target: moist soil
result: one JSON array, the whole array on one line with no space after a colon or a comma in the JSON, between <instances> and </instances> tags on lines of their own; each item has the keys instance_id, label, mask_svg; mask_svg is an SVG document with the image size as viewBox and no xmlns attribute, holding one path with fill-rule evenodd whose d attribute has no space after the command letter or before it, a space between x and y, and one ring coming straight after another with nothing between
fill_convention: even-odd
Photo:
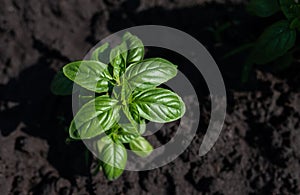
<instances>
[{"instance_id":1,"label":"moist soil","mask_svg":"<svg viewBox=\"0 0 300 195\"><path fill-rule=\"evenodd\" d=\"M271 71L263 67L257 67L251 73L248 83L242 84L240 80L244 53L223 61L222 55L259 34L265 25L271 23L269 19L261 20L248 15L244 8L244 1L162 0L147 1L133 0L101 0L97 1L87 0L44 1L34 0L23 1L19 0L1 0L0 13L0 143L0 194L39 194L198 194L229 195L260 194L300 194L300 133L299 120L300 114L299 67L297 63L280 73ZM212 150L202 158L198 154L210 117L210 102L205 82L188 61L170 51L149 49L146 56L157 56L176 61L181 71L185 73L193 84L200 101L201 119L197 133L189 147L175 160L167 165L153 170L137 172L126 171L117 181L108 181L101 172L94 172L97 168L95 157L86 152L83 142L65 142L68 135L66 130L72 118L72 98L52 95L50 91L50 83L56 72L65 64L71 61L82 59L88 50L104 37L119 30L129 27L143 24L153 24L170 26L187 32L200 41L209 51L217 62L224 78L227 91L227 115L221 135ZM159 131L147 138L155 147L168 142L176 130L178 122L165 124ZM216 29L225 24L230 26L218 34ZM195 102L191 100L186 107L194 106Z\"/></svg>"}]
</instances>

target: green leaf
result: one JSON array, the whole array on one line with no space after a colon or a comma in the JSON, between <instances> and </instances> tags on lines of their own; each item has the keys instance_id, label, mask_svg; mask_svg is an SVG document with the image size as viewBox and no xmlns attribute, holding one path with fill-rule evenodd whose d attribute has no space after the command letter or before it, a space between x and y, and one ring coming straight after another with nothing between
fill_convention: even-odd
<instances>
[{"instance_id":1,"label":"green leaf","mask_svg":"<svg viewBox=\"0 0 300 195\"><path fill-rule=\"evenodd\" d=\"M162 123L169 122L176 120L180 118L184 115L185 111L185 105L181 98L176 94L167 89L157 88L152 88L147 90L136 93L134 93L132 98L132 102L136 107L141 117L142 117L150 121Z\"/></svg>"},{"instance_id":2,"label":"green leaf","mask_svg":"<svg viewBox=\"0 0 300 195\"><path fill-rule=\"evenodd\" d=\"M120 127L122 127L125 131L129 133L140 134L140 132L144 131L145 125L144 121L140 120L141 121L136 121L132 116L126 102L126 105L123 105L122 108L122 112L120 112L120 118L119 123Z\"/></svg>"},{"instance_id":3,"label":"green leaf","mask_svg":"<svg viewBox=\"0 0 300 195\"><path fill-rule=\"evenodd\" d=\"M142 120L139 113L137 108L136 105L132 104L129 104L129 110L132 116L135 121L141 121Z\"/></svg>"},{"instance_id":4,"label":"green leaf","mask_svg":"<svg viewBox=\"0 0 300 195\"><path fill-rule=\"evenodd\" d=\"M258 64L265 64L274 60L279 57L283 55L290 49L295 45L296 37L296 30L292 29L290 29L288 21L280 21L276 23L267 28L260 37L256 43L255 47L251 54L252 61Z\"/></svg>"},{"instance_id":5,"label":"green leaf","mask_svg":"<svg viewBox=\"0 0 300 195\"><path fill-rule=\"evenodd\" d=\"M122 87L120 95L121 95L121 99L123 100L127 100L128 98L131 94L133 90L131 86L127 81L123 75L121 80L122 84Z\"/></svg>"},{"instance_id":6,"label":"green leaf","mask_svg":"<svg viewBox=\"0 0 300 195\"><path fill-rule=\"evenodd\" d=\"M118 140L119 140L123 143L128 143L132 140L138 137L144 133L146 129L146 125L145 120L141 119L140 121L135 124L137 124L138 132L136 131L136 127L132 124L130 123L120 124L119 123L120 127L118 134Z\"/></svg>"},{"instance_id":7,"label":"green leaf","mask_svg":"<svg viewBox=\"0 0 300 195\"><path fill-rule=\"evenodd\" d=\"M123 129L121 128L118 133L117 137L119 138L117 138L120 142L124 143L128 143L134 139L135 139L140 136L139 134L135 133L127 132Z\"/></svg>"},{"instance_id":8,"label":"green leaf","mask_svg":"<svg viewBox=\"0 0 300 195\"><path fill-rule=\"evenodd\" d=\"M120 112L120 119L118 123L119 127L120 127L119 131L120 133L125 135L130 134L141 135L145 132L146 128L146 124L144 119L142 119L138 114L138 118L134 117L133 117L135 113L133 113L133 109L128 108L131 106L127 105L126 106L122 106L122 112ZM137 110L134 111L138 112Z\"/></svg>"},{"instance_id":9,"label":"green leaf","mask_svg":"<svg viewBox=\"0 0 300 195\"><path fill-rule=\"evenodd\" d=\"M102 45L94 50L91 55L91 60L98 61L102 62L106 64L107 63L109 63L108 57L109 55L108 51L109 53L108 47L109 49L109 43L106 43Z\"/></svg>"},{"instance_id":10,"label":"green leaf","mask_svg":"<svg viewBox=\"0 0 300 195\"><path fill-rule=\"evenodd\" d=\"M94 145L92 145L93 147L93 151L97 152L98 155L101 155L102 152L105 147L111 142L111 138L106 135L103 136L103 137L91 143Z\"/></svg>"},{"instance_id":11,"label":"green leaf","mask_svg":"<svg viewBox=\"0 0 300 195\"><path fill-rule=\"evenodd\" d=\"M129 143L130 148L133 152L139 156L144 157L148 157L146 156L150 155L153 150L153 148L151 144L144 138L143 137L139 137L133 140Z\"/></svg>"},{"instance_id":12,"label":"green leaf","mask_svg":"<svg viewBox=\"0 0 300 195\"><path fill-rule=\"evenodd\" d=\"M145 133L146 129L146 124L144 119L142 119L135 104L129 104L129 109L130 113L133 118L139 125L139 131L140 135L143 135Z\"/></svg>"},{"instance_id":13,"label":"green leaf","mask_svg":"<svg viewBox=\"0 0 300 195\"><path fill-rule=\"evenodd\" d=\"M146 124L144 119L141 119L138 123L136 120L136 123L137 127L133 126L133 124L129 123L120 124L120 125L125 132L130 133L138 133L140 135L141 135L145 132L146 128ZM138 132L136 130L136 128L138 128Z\"/></svg>"},{"instance_id":14,"label":"green leaf","mask_svg":"<svg viewBox=\"0 0 300 195\"><path fill-rule=\"evenodd\" d=\"M136 36L135 36L128 32L126 32L123 37L123 41L127 43L128 50L127 61L126 59L127 64L129 64L141 61L142 59L143 61L144 53L144 46L141 40Z\"/></svg>"},{"instance_id":15,"label":"green leaf","mask_svg":"<svg viewBox=\"0 0 300 195\"><path fill-rule=\"evenodd\" d=\"M94 92L87 90L83 88L79 88L78 99L78 106L81 107L85 104L89 102L90 101L95 98L95 96Z\"/></svg>"},{"instance_id":16,"label":"green leaf","mask_svg":"<svg viewBox=\"0 0 300 195\"><path fill-rule=\"evenodd\" d=\"M107 65L102 63L98 61L76 61L70 63L63 67L63 71L66 77L67 77L74 82L82 87L92 91L100 93L103 92L107 92L108 90L108 83L110 79L109 77L110 77L107 69Z\"/></svg>"},{"instance_id":17,"label":"green leaf","mask_svg":"<svg viewBox=\"0 0 300 195\"><path fill-rule=\"evenodd\" d=\"M110 55L110 62L113 67L113 70L114 78L118 79L123 73L124 72L126 67L127 51L127 47L125 42L122 42L122 43L111 50Z\"/></svg>"},{"instance_id":18,"label":"green leaf","mask_svg":"<svg viewBox=\"0 0 300 195\"><path fill-rule=\"evenodd\" d=\"M274 14L280 10L280 6L278 4L277 0L251 0L248 5L247 7L247 11L250 13L260 17L268 17Z\"/></svg>"},{"instance_id":19,"label":"green leaf","mask_svg":"<svg viewBox=\"0 0 300 195\"><path fill-rule=\"evenodd\" d=\"M159 85L167 81L176 76L177 72L177 66L174 65L170 62L164 59L160 58L151 58L146 60L133 64L127 68L126 72L125 73L125 77L132 89L136 89L137 90L151 88Z\"/></svg>"},{"instance_id":20,"label":"green leaf","mask_svg":"<svg viewBox=\"0 0 300 195\"><path fill-rule=\"evenodd\" d=\"M88 139L96 136L111 128L118 120L120 107L118 104L118 101L107 96L100 96L84 105L78 112L71 123L69 130L70 137L74 139Z\"/></svg>"},{"instance_id":21,"label":"green leaf","mask_svg":"<svg viewBox=\"0 0 300 195\"><path fill-rule=\"evenodd\" d=\"M51 92L56 95L71 95L73 92L73 84L75 84L62 73L64 72L60 70L54 77L51 83Z\"/></svg>"},{"instance_id":22,"label":"green leaf","mask_svg":"<svg viewBox=\"0 0 300 195\"><path fill-rule=\"evenodd\" d=\"M290 27L292 29L298 29L296 30L300 31L300 17L299 17L297 18L296 18L291 22Z\"/></svg>"},{"instance_id":23,"label":"green leaf","mask_svg":"<svg viewBox=\"0 0 300 195\"><path fill-rule=\"evenodd\" d=\"M127 154L126 150L122 144L123 143L115 143L111 140L103 150L101 157L102 157L103 161L102 165L105 176L110 180L114 180L118 178L123 172L125 168L127 159Z\"/></svg>"},{"instance_id":24,"label":"green leaf","mask_svg":"<svg viewBox=\"0 0 300 195\"><path fill-rule=\"evenodd\" d=\"M281 9L286 17L289 19L293 19L299 16L300 16L300 1L298 0L280 0L280 5Z\"/></svg>"}]
</instances>

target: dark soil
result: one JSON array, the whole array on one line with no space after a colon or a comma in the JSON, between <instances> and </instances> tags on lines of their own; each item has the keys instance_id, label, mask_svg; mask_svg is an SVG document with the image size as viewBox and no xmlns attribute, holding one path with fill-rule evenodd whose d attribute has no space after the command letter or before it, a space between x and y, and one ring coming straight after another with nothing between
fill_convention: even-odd
<instances>
[{"instance_id":1,"label":"dark soil","mask_svg":"<svg viewBox=\"0 0 300 195\"><path fill-rule=\"evenodd\" d=\"M204 194L223 195L266 194L300 194L300 121L300 102L299 81L297 64L284 72L276 75L259 70L253 71L249 83L242 86L240 79L243 55L224 61L220 59L228 50L246 42L249 37L256 37L269 20L258 21L245 13L244 6L240 1L204 3L204 0L156 0L152 1L132 0L73 0L53 0L49 1L31 0L1 0L0 15L0 194L134 194ZM82 59L86 52L100 40L111 33L127 27L143 24L159 24L174 27L189 33L205 45L217 61L224 77L228 95L228 112L224 128L214 148L204 157L198 157L199 148L209 120L210 103L208 98L204 81L194 72L183 68L198 91L201 106L201 120L197 135L187 150L170 164L150 171L136 172L127 171L116 181L107 181L102 172L94 174L96 166L95 161L91 156L86 161L85 146L80 142L73 142L66 144L67 133L65 129L71 120L71 97L60 97L52 95L49 89L50 83L57 70L70 61ZM168 125L150 138L152 142L159 145L169 141L174 125ZM223 32L221 37L216 37L207 28L217 27L226 22L230 23L230 29ZM167 57L173 55L166 51L158 53ZM186 62L182 59L178 58L178 65ZM155 55L155 51L147 55Z\"/></svg>"}]
</instances>

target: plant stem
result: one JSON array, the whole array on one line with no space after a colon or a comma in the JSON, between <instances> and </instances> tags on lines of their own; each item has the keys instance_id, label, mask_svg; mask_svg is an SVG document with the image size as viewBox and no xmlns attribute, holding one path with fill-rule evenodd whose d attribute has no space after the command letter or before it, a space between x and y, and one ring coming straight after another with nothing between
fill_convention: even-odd
<instances>
[{"instance_id":1,"label":"plant stem","mask_svg":"<svg viewBox=\"0 0 300 195\"><path fill-rule=\"evenodd\" d=\"M128 103L128 101L126 99L126 89L127 85L126 81L127 82L125 78L124 77L123 75L122 80L122 84L121 95L121 99L123 106L122 104L122 108L124 112L124 113L129 121L132 125L138 134L139 132L139 131L137 127L137 123L132 116L129 110Z\"/></svg>"}]
</instances>

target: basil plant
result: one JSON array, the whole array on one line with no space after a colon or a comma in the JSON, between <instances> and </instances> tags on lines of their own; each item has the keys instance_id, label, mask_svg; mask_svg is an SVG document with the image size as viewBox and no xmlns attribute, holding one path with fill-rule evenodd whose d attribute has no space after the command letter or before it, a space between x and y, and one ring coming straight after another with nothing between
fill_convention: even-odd
<instances>
[{"instance_id":1,"label":"basil plant","mask_svg":"<svg viewBox=\"0 0 300 195\"><path fill-rule=\"evenodd\" d=\"M267 18L279 13L274 19L281 18L271 25L265 28L263 32L255 42L249 44L243 45L231 53L234 54L249 48L251 48L243 69L243 81L247 81L249 76L250 71L254 65L262 65L270 63L275 62L281 66L277 67L274 67L275 69L282 70L286 68L292 64L294 60L294 55L299 48L297 44L297 35L299 35L300 29L300 0L250 0L247 9L250 13L256 16L263 18Z\"/></svg>"},{"instance_id":2,"label":"basil plant","mask_svg":"<svg viewBox=\"0 0 300 195\"><path fill-rule=\"evenodd\" d=\"M247 10L254 15L264 18L269 17L281 11L283 17L285 18L281 19L265 29L256 42L252 50L251 57L253 63L258 64L265 64L275 60L282 60L279 58L292 58L292 53L291 49L296 45L297 31L300 31L300 0L251 0L248 5Z\"/></svg>"},{"instance_id":3,"label":"basil plant","mask_svg":"<svg viewBox=\"0 0 300 195\"><path fill-rule=\"evenodd\" d=\"M126 32L122 38L122 43L111 49L108 42L95 49L92 53L89 60L78 61L72 62L64 66L62 71L57 74L54 79L51 86L53 92L57 95L67 95L74 92L78 93L81 106L71 123L69 130L69 136L73 139L77 140L86 139L92 139L96 140L96 148L102 162L100 164L105 175L109 180L113 180L119 177L125 168L127 159L127 149L129 149L137 155L141 157L146 157L151 154L153 148L149 142L142 136L146 129L146 121L151 121L159 123L164 123L174 121L179 119L185 114L185 105L181 98L175 93L167 89L157 87L176 76L178 67L167 60L160 58L154 58L144 59L144 47L142 42L138 37ZM83 91L88 91L92 92L93 96L87 96L81 93ZM78 86L73 89L73 84ZM106 65L105 61L109 61Z\"/></svg>"}]
</instances>

